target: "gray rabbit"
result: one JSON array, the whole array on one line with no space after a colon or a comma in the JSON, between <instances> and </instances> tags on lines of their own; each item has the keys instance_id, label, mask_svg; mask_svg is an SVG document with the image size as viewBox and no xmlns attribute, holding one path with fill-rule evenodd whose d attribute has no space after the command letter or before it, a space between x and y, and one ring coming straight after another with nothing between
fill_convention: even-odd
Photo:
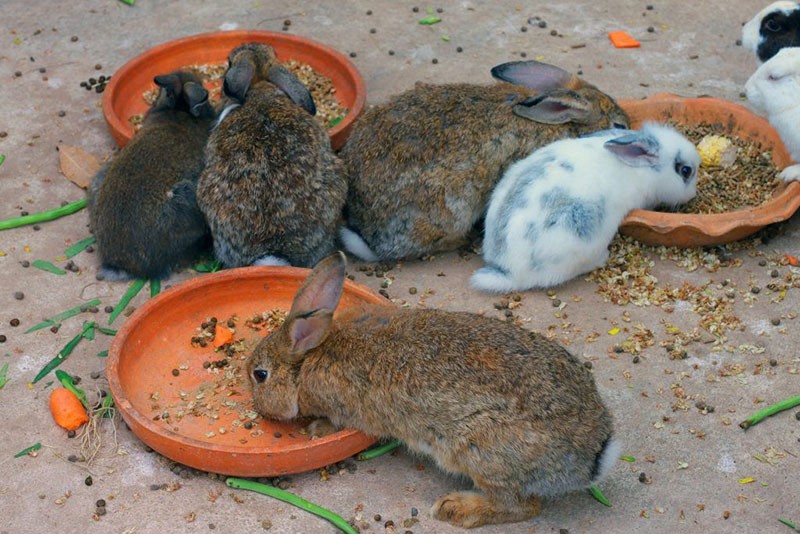
<instances>
[{"instance_id":1,"label":"gray rabbit","mask_svg":"<svg viewBox=\"0 0 800 534\"><path fill-rule=\"evenodd\" d=\"M95 176L87 194L91 228L96 236L102 264L101 271L107 279L144 278L166 278L177 263L193 257L208 244L209 231L196 200L196 184L203 167L203 151L216 113L208 100L208 93L197 74L189 71L178 71L157 76L153 79L160 89L157 99L145 117L142 128L124 148Z\"/></svg>"},{"instance_id":2,"label":"gray rabbit","mask_svg":"<svg viewBox=\"0 0 800 534\"><path fill-rule=\"evenodd\" d=\"M348 251L366 260L395 259L453 249L464 244L466 235L484 213L493 187L510 164L525 157L537 148L559 139L613 127L628 128L628 117L613 99L596 88L558 67L534 61L521 61L499 65L492 69L492 76L504 82L488 86L469 84L428 85L422 84L369 111L358 121L341 154L347 165L350 178L347 207L347 227L341 230L342 239Z\"/></svg>"},{"instance_id":3,"label":"gray rabbit","mask_svg":"<svg viewBox=\"0 0 800 534\"><path fill-rule=\"evenodd\" d=\"M198 183L198 202L210 225L216 257L227 267L251 265L280 265L311 266L334 250L336 232L341 224L347 184L342 163L333 153L327 131L314 117L314 102L305 86L286 68L277 63L273 49L266 44L253 43L234 48L229 57L229 68L224 77L224 93L233 103L225 109L210 137L206 151L206 167Z\"/></svg>"}]
</instances>

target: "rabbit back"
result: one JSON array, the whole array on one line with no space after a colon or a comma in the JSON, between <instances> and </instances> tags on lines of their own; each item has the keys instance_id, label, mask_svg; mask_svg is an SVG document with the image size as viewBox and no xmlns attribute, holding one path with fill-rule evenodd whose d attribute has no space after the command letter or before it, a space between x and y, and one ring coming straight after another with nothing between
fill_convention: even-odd
<instances>
[{"instance_id":1,"label":"rabbit back","mask_svg":"<svg viewBox=\"0 0 800 534\"><path fill-rule=\"evenodd\" d=\"M208 233L204 218L196 203L195 191L197 180L203 167L203 152L210 120L197 120L184 113L168 110L162 111L134 137L131 141L95 178L89 192L90 223L97 240L103 268L110 277L165 278L175 264L198 253L205 245Z\"/></svg>"},{"instance_id":2,"label":"rabbit back","mask_svg":"<svg viewBox=\"0 0 800 534\"><path fill-rule=\"evenodd\" d=\"M228 267L249 265L266 256L284 258L294 266L310 266L334 250L335 233L340 223L347 185L341 161L333 154L327 132L314 118L266 82L258 82L248 92L246 101L240 106L231 110L225 120L220 122L211 134L206 152L206 168L198 183L198 201L210 224L216 256Z\"/></svg>"}]
</instances>

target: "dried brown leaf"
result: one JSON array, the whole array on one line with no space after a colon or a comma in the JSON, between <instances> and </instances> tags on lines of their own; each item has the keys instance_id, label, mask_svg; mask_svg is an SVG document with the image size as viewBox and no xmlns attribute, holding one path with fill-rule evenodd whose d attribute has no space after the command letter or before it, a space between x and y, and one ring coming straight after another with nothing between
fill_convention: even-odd
<instances>
[{"instance_id":1,"label":"dried brown leaf","mask_svg":"<svg viewBox=\"0 0 800 534\"><path fill-rule=\"evenodd\" d=\"M58 146L60 157L59 164L60 170L65 177L83 189L87 188L93 178L101 168L101 164L96 157L80 148L63 144Z\"/></svg>"}]
</instances>

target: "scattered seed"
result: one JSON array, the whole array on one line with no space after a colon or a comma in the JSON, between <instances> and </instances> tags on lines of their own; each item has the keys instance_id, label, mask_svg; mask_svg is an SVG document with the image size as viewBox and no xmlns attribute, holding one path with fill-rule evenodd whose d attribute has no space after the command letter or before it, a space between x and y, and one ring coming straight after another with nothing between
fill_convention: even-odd
<instances>
[{"instance_id":1,"label":"scattered seed","mask_svg":"<svg viewBox=\"0 0 800 534\"><path fill-rule=\"evenodd\" d=\"M419 12L419 8L415 6L416 7L412 7L412 12L416 12L415 13Z\"/></svg>"},{"instance_id":2,"label":"scattered seed","mask_svg":"<svg viewBox=\"0 0 800 534\"><path fill-rule=\"evenodd\" d=\"M372 15L373 11L372 13L372 10L367 10L366 13L367 16Z\"/></svg>"},{"instance_id":3,"label":"scattered seed","mask_svg":"<svg viewBox=\"0 0 800 534\"><path fill-rule=\"evenodd\" d=\"M353 58L357 57L357 56L356 52L350 52L349 56Z\"/></svg>"},{"instance_id":4,"label":"scattered seed","mask_svg":"<svg viewBox=\"0 0 800 534\"><path fill-rule=\"evenodd\" d=\"M459 46L456 48L456 52L460 53L463 52L463 47Z\"/></svg>"},{"instance_id":5,"label":"scattered seed","mask_svg":"<svg viewBox=\"0 0 800 534\"><path fill-rule=\"evenodd\" d=\"M651 4L650 4L646 6L646 10L653 10L654 8L655 7Z\"/></svg>"},{"instance_id":6,"label":"scattered seed","mask_svg":"<svg viewBox=\"0 0 800 534\"><path fill-rule=\"evenodd\" d=\"M413 507L411 509L411 516L414 517L418 516L419 511L418 510L417 508Z\"/></svg>"},{"instance_id":7,"label":"scattered seed","mask_svg":"<svg viewBox=\"0 0 800 534\"><path fill-rule=\"evenodd\" d=\"M282 433L277 431L273 434L275 438L280 438L282 437Z\"/></svg>"},{"instance_id":8,"label":"scattered seed","mask_svg":"<svg viewBox=\"0 0 800 534\"><path fill-rule=\"evenodd\" d=\"M538 27L541 28L546 28L547 26L547 25L546 21L542 20L541 19L538 23Z\"/></svg>"},{"instance_id":9,"label":"scattered seed","mask_svg":"<svg viewBox=\"0 0 800 534\"><path fill-rule=\"evenodd\" d=\"M781 324L781 319L777 317L771 319L771 324L775 326L777 326Z\"/></svg>"},{"instance_id":10,"label":"scattered seed","mask_svg":"<svg viewBox=\"0 0 800 534\"><path fill-rule=\"evenodd\" d=\"M550 35L553 36L557 36L558 34L557 30L554 29L550 31Z\"/></svg>"},{"instance_id":11,"label":"scattered seed","mask_svg":"<svg viewBox=\"0 0 800 534\"><path fill-rule=\"evenodd\" d=\"M771 359L770 359L769 363L771 367L775 367L779 364L778 363L777 359L773 358Z\"/></svg>"},{"instance_id":12,"label":"scattered seed","mask_svg":"<svg viewBox=\"0 0 800 534\"><path fill-rule=\"evenodd\" d=\"M20 71L15 71L14 75L16 76L14 77L20 77L22 76L22 72Z\"/></svg>"},{"instance_id":13,"label":"scattered seed","mask_svg":"<svg viewBox=\"0 0 800 534\"><path fill-rule=\"evenodd\" d=\"M528 28L526 26L522 26L520 29L521 33L522 31L523 33L528 31Z\"/></svg>"},{"instance_id":14,"label":"scattered seed","mask_svg":"<svg viewBox=\"0 0 800 534\"><path fill-rule=\"evenodd\" d=\"M24 298L24 293L20 291L18 291L14 293L14 298L17 300L23 300Z\"/></svg>"},{"instance_id":15,"label":"scattered seed","mask_svg":"<svg viewBox=\"0 0 800 534\"><path fill-rule=\"evenodd\" d=\"M634 356L632 360L633 364L637 364L640 363L640 358L637 354L637 356Z\"/></svg>"},{"instance_id":16,"label":"scattered seed","mask_svg":"<svg viewBox=\"0 0 800 534\"><path fill-rule=\"evenodd\" d=\"M642 483L646 483L648 479L648 478L645 472L641 472L638 477L639 482Z\"/></svg>"},{"instance_id":17,"label":"scattered seed","mask_svg":"<svg viewBox=\"0 0 800 534\"><path fill-rule=\"evenodd\" d=\"M551 303L552 306L557 308L561 306L562 302L560 299L556 298L552 300Z\"/></svg>"},{"instance_id":18,"label":"scattered seed","mask_svg":"<svg viewBox=\"0 0 800 534\"><path fill-rule=\"evenodd\" d=\"M742 41L741 39L737 39L735 42L736 46L742 46Z\"/></svg>"},{"instance_id":19,"label":"scattered seed","mask_svg":"<svg viewBox=\"0 0 800 534\"><path fill-rule=\"evenodd\" d=\"M91 476L87 476L84 481L84 482L86 486L90 486L93 484L93 480Z\"/></svg>"},{"instance_id":20,"label":"scattered seed","mask_svg":"<svg viewBox=\"0 0 800 534\"><path fill-rule=\"evenodd\" d=\"M589 369L592 369L593 367L593 363L590 361L585 361L584 364L585 367Z\"/></svg>"},{"instance_id":21,"label":"scattered seed","mask_svg":"<svg viewBox=\"0 0 800 534\"><path fill-rule=\"evenodd\" d=\"M760 287L756 286L754 286L750 289L751 293L756 294L760 293Z\"/></svg>"},{"instance_id":22,"label":"scattered seed","mask_svg":"<svg viewBox=\"0 0 800 534\"><path fill-rule=\"evenodd\" d=\"M377 30L375 29L377 28L372 28L368 31L372 34L375 34Z\"/></svg>"},{"instance_id":23,"label":"scattered seed","mask_svg":"<svg viewBox=\"0 0 800 534\"><path fill-rule=\"evenodd\" d=\"M433 64L438 64L438 60L437 58L433 58L432 61Z\"/></svg>"},{"instance_id":24,"label":"scattered seed","mask_svg":"<svg viewBox=\"0 0 800 534\"><path fill-rule=\"evenodd\" d=\"M114 307L110 305L109 305L105 307L104 310L105 313L112 313L114 309Z\"/></svg>"},{"instance_id":25,"label":"scattered seed","mask_svg":"<svg viewBox=\"0 0 800 534\"><path fill-rule=\"evenodd\" d=\"M101 374L99 371L92 371L90 374L90 378L95 380L99 378L100 378Z\"/></svg>"},{"instance_id":26,"label":"scattered seed","mask_svg":"<svg viewBox=\"0 0 800 534\"><path fill-rule=\"evenodd\" d=\"M95 504L96 504L96 507L101 508L105 508L106 506L106 501L103 499L98 499Z\"/></svg>"},{"instance_id":27,"label":"scattered seed","mask_svg":"<svg viewBox=\"0 0 800 534\"><path fill-rule=\"evenodd\" d=\"M20 320L16 318L12 318L9 323L12 327L16 327L19 326L20 322Z\"/></svg>"},{"instance_id":28,"label":"scattered seed","mask_svg":"<svg viewBox=\"0 0 800 534\"><path fill-rule=\"evenodd\" d=\"M23 260L21 263L21 264L23 268L27 268L30 267L30 262L27 260Z\"/></svg>"},{"instance_id":29,"label":"scattered seed","mask_svg":"<svg viewBox=\"0 0 800 534\"><path fill-rule=\"evenodd\" d=\"M75 437L77 433L76 432L75 430L69 430L67 433L67 437L70 438L70 439Z\"/></svg>"},{"instance_id":30,"label":"scattered seed","mask_svg":"<svg viewBox=\"0 0 800 534\"><path fill-rule=\"evenodd\" d=\"M99 516L101 516L106 515L107 511L105 507L97 507L95 511L95 513Z\"/></svg>"},{"instance_id":31,"label":"scattered seed","mask_svg":"<svg viewBox=\"0 0 800 534\"><path fill-rule=\"evenodd\" d=\"M60 117L65 117L67 111L61 110L56 114Z\"/></svg>"},{"instance_id":32,"label":"scattered seed","mask_svg":"<svg viewBox=\"0 0 800 534\"><path fill-rule=\"evenodd\" d=\"M179 369L176 368L172 370L172 375L176 377L180 375L180 373Z\"/></svg>"},{"instance_id":33,"label":"scattered seed","mask_svg":"<svg viewBox=\"0 0 800 534\"><path fill-rule=\"evenodd\" d=\"M287 19L283 21L284 26L291 26L292 22L290 19Z\"/></svg>"},{"instance_id":34,"label":"scattered seed","mask_svg":"<svg viewBox=\"0 0 800 534\"><path fill-rule=\"evenodd\" d=\"M524 52L520 52L520 57L524 57L523 58L527 57L527 53L523 51Z\"/></svg>"},{"instance_id":35,"label":"scattered seed","mask_svg":"<svg viewBox=\"0 0 800 534\"><path fill-rule=\"evenodd\" d=\"M444 9L443 11L443 8L438 8L436 9L437 13L443 13Z\"/></svg>"},{"instance_id":36,"label":"scattered seed","mask_svg":"<svg viewBox=\"0 0 800 534\"><path fill-rule=\"evenodd\" d=\"M374 521L379 522L382 520L382 516L379 514L375 514L374 517ZM800 413L799 411L798 413Z\"/></svg>"},{"instance_id":37,"label":"scattered seed","mask_svg":"<svg viewBox=\"0 0 800 534\"><path fill-rule=\"evenodd\" d=\"M729 519L730 515L730 512L727 510L725 510L722 515L725 520Z\"/></svg>"},{"instance_id":38,"label":"scattered seed","mask_svg":"<svg viewBox=\"0 0 800 534\"><path fill-rule=\"evenodd\" d=\"M69 462L74 463L78 461L78 457L76 455L72 454L73 455L69 455L67 459Z\"/></svg>"},{"instance_id":39,"label":"scattered seed","mask_svg":"<svg viewBox=\"0 0 800 534\"><path fill-rule=\"evenodd\" d=\"M94 66L95 70L100 70L102 69L102 65L98 63Z\"/></svg>"},{"instance_id":40,"label":"scattered seed","mask_svg":"<svg viewBox=\"0 0 800 534\"><path fill-rule=\"evenodd\" d=\"M649 26L647 29L648 34L649 33L653 33L655 32L655 28L653 26Z\"/></svg>"},{"instance_id":41,"label":"scattered seed","mask_svg":"<svg viewBox=\"0 0 800 534\"><path fill-rule=\"evenodd\" d=\"M34 226L32 227L34 231L38 231L41 230L41 226L37 224L36 225L32 225Z\"/></svg>"},{"instance_id":42,"label":"scattered seed","mask_svg":"<svg viewBox=\"0 0 800 534\"><path fill-rule=\"evenodd\" d=\"M78 36L73 36L70 38L71 42L77 42L79 40Z\"/></svg>"},{"instance_id":43,"label":"scattered seed","mask_svg":"<svg viewBox=\"0 0 800 534\"><path fill-rule=\"evenodd\" d=\"M384 528L394 527L394 522L391 520L387 520L384 524Z\"/></svg>"},{"instance_id":44,"label":"scattered seed","mask_svg":"<svg viewBox=\"0 0 800 534\"><path fill-rule=\"evenodd\" d=\"M763 259L758 262L758 265L763 267L767 265L767 261Z\"/></svg>"},{"instance_id":45,"label":"scattered seed","mask_svg":"<svg viewBox=\"0 0 800 534\"><path fill-rule=\"evenodd\" d=\"M392 50L388 50L388 55L392 56L396 53Z\"/></svg>"},{"instance_id":46,"label":"scattered seed","mask_svg":"<svg viewBox=\"0 0 800 534\"><path fill-rule=\"evenodd\" d=\"M795 416L796 420L800 421L800 411L799 411L795 413Z\"/></svg>"}]
</instances>

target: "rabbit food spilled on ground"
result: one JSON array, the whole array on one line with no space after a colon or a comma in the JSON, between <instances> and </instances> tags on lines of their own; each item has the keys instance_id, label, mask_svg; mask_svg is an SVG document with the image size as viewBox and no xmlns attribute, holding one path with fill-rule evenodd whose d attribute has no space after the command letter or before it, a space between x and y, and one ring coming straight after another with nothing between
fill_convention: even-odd
<instances>
[{"instance_id":1,"label":"rabbit food spilled on ground","mask_svg":"<svg viewBox=\"0 0 800 534\"><path fill-rule=\"evenodd\" d=\"M735 158L731 164L707 165L705 159L698 172L697 196L689 202L678 207L675 211L683 213L706 214L725 213L748 207L757 207L769 201L780 182L777 177L780 171L773 162L769 151L762 151L757 145L732 136L726 135L721 125L701 123L694 126L674 125L697 146L703 156L703 139L707 144L711 136L720 136L730 141L735 150Z\"/></svg>"},{"instance_id":2,"label":"rabbit food spilled on ground","mask_svg":"<svg viewBox=\"0 0 800 534\"><path fill-rule=\"evenodd\" d=\"M284 323L287 312L275 309L244 319L234 316L223 322L214 317L209 318L196 329L190 340L192 346L202 351L203 355L172 370L175 379L173 383L178 392L151 392L150 396L153 421L161 421L169 426L174 432L180 432L180 422L187 417L206 418L210 421L232 421L228 426L216 426L204 435L210 439L218 434L241 433L240 444L246 444L249 436L256 437L264 433L258 426L263 417L253 410L252 399L236 400L237 394L250 391L245 365L258 339L248 340L236 331L245 327L262 335L267 335ZM191 390L182 390L180 378L182 372L201 364L209 378ZM229 342L219 343L219 336L229 332L233 334ZM161 398L179 398L181 401L164 404Z\"/></svg>"},{"instance_id":3,"label":"rabbit food spilled on ground","mask_svg":"<svg viewBox=\"0 0 800 534\"><path fill-rule=\"evenodd\" d=\"M342 107L336 97L336 90L329 78L316 71L310 65L293 60L289 60L283 63L308 89L312 96L317 110L315 117L327 128L331 128L340 122L348 112L347 108ZM194 65L186 67L196 71L204 81L209 90L211 101L218 102L220 98L222 85L221 81L227 69L227 63ZM154 88L143 93L142 97L148 105L152 105L158 95L158 88ZM138 131L143 120L143 114L129 116L129 121Z\"/></svg>"}]
</instances>

